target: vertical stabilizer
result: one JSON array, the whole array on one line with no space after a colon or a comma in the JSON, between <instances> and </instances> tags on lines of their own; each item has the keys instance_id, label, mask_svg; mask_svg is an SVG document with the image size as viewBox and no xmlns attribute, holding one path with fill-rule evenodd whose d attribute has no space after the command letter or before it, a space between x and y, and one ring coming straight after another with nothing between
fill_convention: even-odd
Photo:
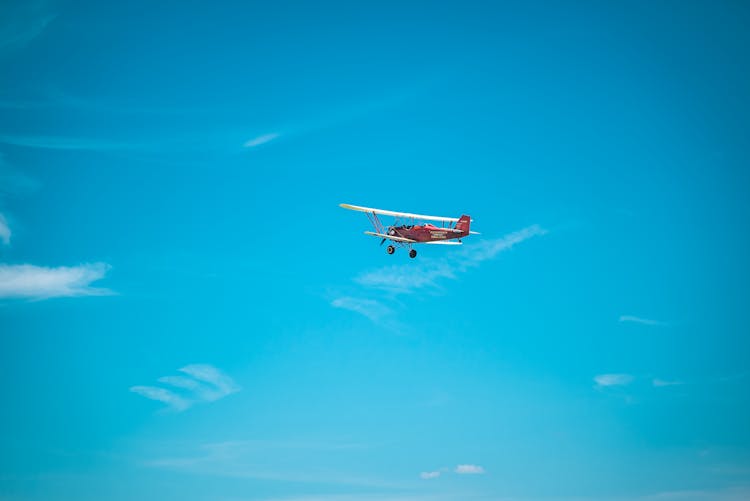
<instances>
[{"instance_id":1,"label":"vertical stabilizer","mask_svg":"<svg viewBox=\"0 0 750 501\"><path fill-rule=\"evenodd\" d=\"M459 219L454 228L457 229L468 234L470 231L470 226L471 220L470 216L466 215L462 215Z\"/></svg>"}]
</instances>

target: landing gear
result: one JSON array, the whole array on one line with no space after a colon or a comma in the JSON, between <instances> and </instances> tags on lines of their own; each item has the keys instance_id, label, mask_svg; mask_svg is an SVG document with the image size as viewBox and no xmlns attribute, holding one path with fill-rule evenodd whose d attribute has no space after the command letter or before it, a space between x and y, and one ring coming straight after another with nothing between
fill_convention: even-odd
<instances>
[{"instance_id":1,"label":"landing gear","mask_svg":"<svg viewBox=\"0 0 750 501\"><path fill-rule=\"evenodd\" d=\"M411 258L415 258L417 254L417 251L415 249L411 249L409 252L409 257Z\"/></svg>"},{"instance_id":2,"label":"landing gear","mask_svg":"<svg viewBox=\"0 0 750 501\"><path fill-rule=\"evenodd\" d=\"M388 245L386 249L387 254L392 255L395 251L395 247L392 245Z\"/></svg>"}]
</instances>

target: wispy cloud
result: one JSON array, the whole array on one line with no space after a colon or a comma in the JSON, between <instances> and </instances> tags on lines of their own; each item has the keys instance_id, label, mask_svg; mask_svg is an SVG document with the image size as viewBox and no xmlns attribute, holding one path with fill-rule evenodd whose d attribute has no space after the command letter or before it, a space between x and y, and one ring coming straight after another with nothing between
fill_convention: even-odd
<instances>
[{"instance_id":1,"label":"wispy cloud","mask_svg":"<svg viewBox=\"0 0 750 501\"><path fill-rule=\"evenodd\" d=\"M406 91L402 90L396 94L359 103L351 103L327 106L327 113L297 120L274 127L277 132L266 133L251 138L244 143L244 148L255 148L278 139L283 136L285 139L303 136L347 123L361 117L377 113L399 104L417 91L410 90ZM279 129L284 132L278 132Z\"/></svg>"},{"instance_id":2,"label":"wispy cloud","mask_svg":"<svg viewBox=\"0 0 750 501\"><path fill-rule=\"evenodd\" d=\"M212 401L220 399L241 389L234 381L233 379L218 369L208 364L192 364L178 370L191 376L196 380L208 385L199 386L196 390L196 394L204 401Z\"/></svg>"},{"instance_id":3,"label":"wispy cloud","mask_svg":"<svg viewBox=\"0 0 750 501\"><path fill-rule=\"evenodd\" d=\"M170 408L178 412L189 408L192 404L192 402L180 396L174 392L166 389L152 386L133 386L129 390L150 399L165 403Z\"/></svg>"},{"instance_id":4,"label":"wispy cloud","mask_svg":"<svg viewBox=\"0 0 750 501\"><path fill-rule=\"evenodd\" d=\"M628 374L624 374L605 374L597 375L593 378L596 384L596 388L600 388L616 386L625 386L631 383L634 379L633 375Z\"/></svg>"},{"instance_id":5,"label":"wispy cloud","mask_svg":"<svg viewBox=\"0 0 750 501\"><path fill-rule=\"evenodd\" d=\"M652 326L663 326L667 325L666 323L661 321L644 318L630 315L623 315L619 317L619 322L630 322L635 323Z\"/></svg>"},{"instance_id":6,"label":"wispy cloud","mask_svg":"<svg viewBox=\"0 0 750 501\"><path fill-rule=\"evenodd\" d=\"M269 134L264 134L253 138L245 142L243 146L247 148L253 148L270 142L274 140L281 135L277 133L267 133Z\"/></svg>"},{"instance_id":7,"label":"wispy cloud","mask_svg":"<svg viewBox=\"0 0 750 501\"><path fill-rule=\"evenodd\" d=\"M46 2L37 1L14 2L3 6L3 16L0 16L0 53L12 50L22 49L42 33L45 29L58 15L49 12Z\"/></svg>"},{"instance_id":8,"label":"wispy cloud","mask_svg":"<svg viewBox=\"0 0 750 501\"><path fill-rule=\"evenodd\" d=\"M338 487L345 485L394 489L401 485L371 474L361 475L347 469L341 470L341 459L350 464L357 464L351 458L362 457L363 451L371 446L364 444L335 441L263 440L230 440L191 446L175 455L152 459L145 462L145 466L196 475L208 475L227 478L262 479L310 484L330 484Z\"/></svg>"},{"instance_id":9,"label":"wispy cloud","mask_svg":"<svg viewBox=\"0 0 750 501\"><path fill-rule=\"evenodd\" d=\"M166 376L158 378L158 382L167 384L174 387L179 388L195 391L201 386L201 383L194 379L188 377L180 376Z\"/></svg>"},{"instance_id":10,"label":"wispy cloud","mask_svg":"<svg viewBox=\"0 0 750 501\"><path fill-rule=\"evenodd\" d=\"M411 293L424 288L437 287L440 280L457 278L458 274L465 272L470 268L478 266L485 261L493 259L502 252L511 249L516 245L533 237L544 235L548 231L537 225L533 225L496 239L483 240L475 244L467 244L465 248L448 257L437 259L425 259L418 264L388 266L361 274L355 278L356 282L366 287L378 289L394 293Z\"/></svg>"},{"instance_id":11,"label":"wispy cloud","mask_svg":"<svg viewBox=\"0 0 750 501\"><path fill-rule=\"evenodd\" d=\"M655 387L663 387L680 385L685 384L681 381L673 380L665 380L657 378L652 379L652 385Z\"/></svg>"},{"instance_id":12,"label":"wispy cloud","mask_svg":"<svg viewBox=\"0 0 750 501\"><path fill-rule=\"evenodd\" d=\"M0 298L29 298L38 300L59 297L110 295L114 293L109 289L92 287L91 283L104 278L110 266L104 263L93 263L70 267L63 266L54 268L37 266L28 264L20 265L12 265L0 264Z\"/></svg>"},{"instance_id":13,"label":"wispy cloud","mask_svg":"<svg viewBox=\"0 0 750 501\"><path fill-rule=\"evenodd\" d=\"M183 411L198 403L215 401L241 390L240 386L230 377L212 365L204 364L191 364L178 370L190 376L167 376L159 378L159 382L174 387L169 389L153 386L132 386L129 390L147 398L165 403L168 409L178 412Z\"/></svg>"},{"instance_id":14,"label":"wispy cloud","mask_svg":"<svg viewBox=\"0 0 750 501\"><path fill-rule=\"evenodd\" d=\"M377 300L361 298L357 298L345 296L332 300L331 305L335 307L352 311L362 315L374 322L378 322L386 316L391 314L392 310Z\"/></svg>"},{"instance_id":15,"label":"wispy cloud","mask_svg":"<svg viewBox=\"0 0 750 501\"><path fill-rule=\"evenodd\" d=\"M745 501L750 498L750 486L746 485L733 486L691 490L683 490L667 491L651 494L636 498L636 501Z\"/></svg>"},{"instance_id":16,"label":"wispy cloud","mask_svg":"<svg viewBox=\"0 0 750 501\"><path fill-rule=\"evenodd\" d=\"M482 466L470 464L458 464L454 470L455 473L460 474L484 474L485 470Z\"/></svg>"},{"instance_id":17,"label":"wispy cloud","mask_svg":"<svg viewBox=\"0 0 750 501\"><path fill-rule=\"evenodd\" d=\"M7 162L4 154L0 151L0 200L6 196L12 196L28 194L38 189L40 183L13 167Z\"/></svg>"},{"instance_id":18,"label":"wispy cloud","mask_svg":"<svg viewBox=\"0 0 750 501\"><path fill-rule=\"evenodd\" d=\"M482 466L471 464L459 464L452 468L444 467L431 471L421 472L419 476L424 480L430 480L438 478L446 473L451 473L462 475L472 475L485 474L486 472Z\"/></svg>"},{"instance_id":19,"label":"wispy cloud","mask_svg":"<svg viewBox=\"0 0 750 501\"><path fill-rule=\"evenodd\" d=\"M386 493L349 493L345 494L331 493L327 493L289 497L289 496L264 498L260 501L454 501L456 498L450 495L426 494L417 494L409 492L405 493L395 493L391 490ZM463 497L464 501L479 499L473 496L470 498Z\"/></svg>"},{"instance_id":20,"label":"wispy cloud","mask_svg":"<svg viewBox=\"0 0 750 501\"><path fill-rule=\"evenodd\" d=\"M353 493L341 494L335 493L329 494L325 493L290 497L285 496L265 498L261 501L453 501L457 500L466 501L487 501L491 499L495 501L539 501L543 500L554 501L622 501L626 500L633 501L747 501L750 497L750 486L746 485L711 488L700 490L665 491L649 494L624 497L620 495L603 495L588 497L564 497L556 496L548 497L528 496L501 497L491 496L478 492L451 492L426 494L409 492L403 494L391 492L385 493Z\"/></svg>"},{"instance_id":21,"label":"wispy cloud","mask_svg":"<svg viewBox=\"0 0 750 501\"><path fill-rule=\"evenodd\" d=\"M145 145L114 141L106 139L74 137L58 136L35 136L13 135L0 135L0 143L17 146L32 148L63 150L77 150L100 151L125 150L142 148Z\"/></svg>"},{"instance_id":22,"label":"wispy cloud","mask_svg":"<svg viewBox=\"0 0 750 501\"><path fill-rule=\"evenodd\" d=\"M411 293L424 288L437 286L437 282L441 279L451 279L456 278L457 270L449 260L450 259L424 259L421 263L412 266L400 265L389 266L363 273L356 277L355 281L363 286L382 290L397 294L404 293Z\"/></svg>"},{"instance_id":23,"label":"wispy cloud","mask_svg":"<svg viewBox=\"0 0 750 501\"><path fill-rule=\"evenodd\" d=\"M6 219L4 215L0 213L0 240L3 244L8 245L10 244L11 232Z\"/></svg>"},{"instance_id":24,"label":"wispy cloud","mask_svg":"<svg viewBox=\"0 0 750 501\"><path fill-rule=\"evenodd\" d=\"M436 478L440 477L441 473L441 471L437 470L438 471L421 472L420 474L420 478L427 480Z\"/></svg>"},{"instance_id":25,"label":"wispy cloud","mask_svg":"<svg viewBox=\"0 0 750 501\"><path fill-rule=\"evenodd\" d=\"M475 266L486 260L493 259L500 253L511 248L516 245L535 236L542 236L549 232L538 225L533 225L511 233L497 239L480 240L478 244L467 248L464 257L465 266Z\"/></svg>"}]
</instances>

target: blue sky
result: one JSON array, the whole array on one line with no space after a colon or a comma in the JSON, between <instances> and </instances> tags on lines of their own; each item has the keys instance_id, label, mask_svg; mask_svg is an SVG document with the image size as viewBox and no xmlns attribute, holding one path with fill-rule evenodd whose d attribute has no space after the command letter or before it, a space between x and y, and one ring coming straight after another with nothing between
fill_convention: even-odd
<instances>
[{"instance_id":1,"label":"blue sky","mask_svg":"<svg viewBox=\"0 0 750 501\"><path fill-rule=\"evenodd\" d=\"M749 197L750 9L741 2L546 3L530 2L245 2L214 4L198 2L26 2L3 2L0 17L0 500L8 500L511 501L736 501L750 498ZM481 235L468 238L462 248L423 247L414 261L401 249L391 256L361 232L370 228L364 215L339 209L341 202L447 216L471 214Z\"/></svg>"}]
</instances>

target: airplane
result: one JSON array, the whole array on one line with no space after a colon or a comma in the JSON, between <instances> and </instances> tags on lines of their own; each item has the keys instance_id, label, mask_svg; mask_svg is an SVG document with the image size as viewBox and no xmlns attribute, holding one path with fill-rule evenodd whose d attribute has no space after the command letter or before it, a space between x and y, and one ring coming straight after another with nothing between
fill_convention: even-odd
<instances>
[{"instance_id":1,"label":"airplane","mask_svg":"<svg viewBox=\"0 0 750 501\"><path fill-rule=\"evenodd\" d=\"M382 238L380 246L388 239L391 243L386 247L386 252L391 256L396 250L395 245L409 248L409 258L416 258L417 252L411 245L419 244L461 245L461 239L471 234L480 234L470 230L471 217L467 215L463 215L459 218L442 217L399 212L377 209L346 204L339 204L342 208L366 213L375 230L374 232L368 231L363 232L368 235ZM378 215L395 217L394 225L385 226L378 220ZM440 222L442 226L436 226L426 221ZM406 225L403 220L412 223ZM456 223L452 228L449 223Z\"/></svg>"}]
</instances>

